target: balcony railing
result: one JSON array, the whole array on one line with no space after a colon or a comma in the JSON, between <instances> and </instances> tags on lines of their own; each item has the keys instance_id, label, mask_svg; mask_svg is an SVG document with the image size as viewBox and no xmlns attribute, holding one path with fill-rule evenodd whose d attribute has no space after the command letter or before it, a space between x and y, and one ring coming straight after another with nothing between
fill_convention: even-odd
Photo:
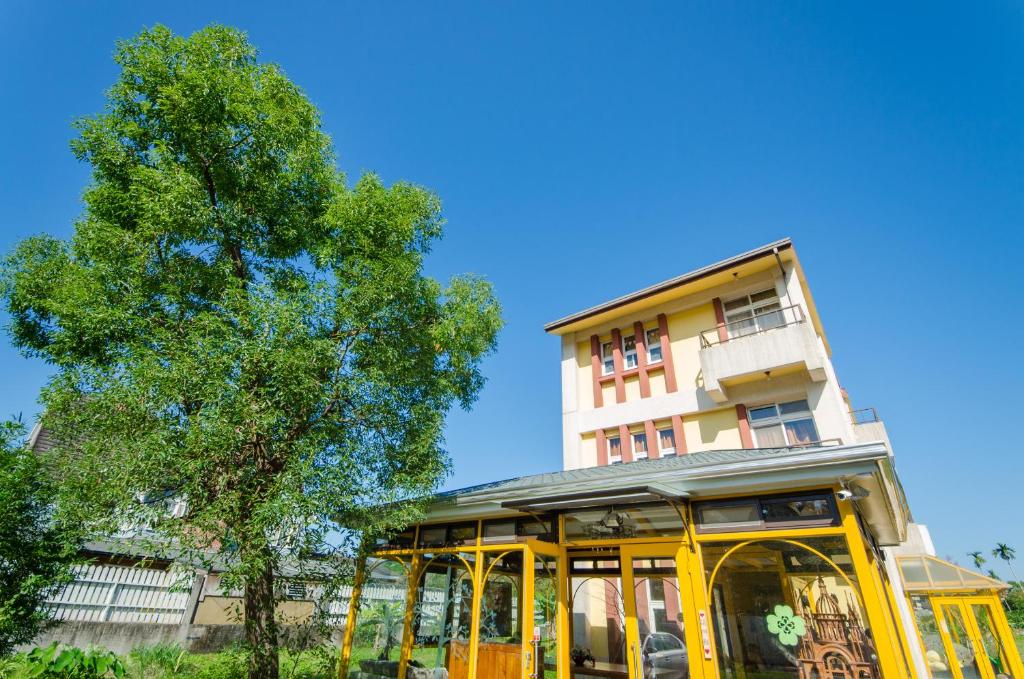
<instances>
[{"instance_id":1,"label":"balcony railing","mask_svg":"<svg viewBox=\"0 0 1024 679\"><path fill-rule=\"evenodd\" d=\"M804 322L806 318L802 309L798 304L778 309L755 314L750 318L746 318L722 324L700 332L700 339L701 349L733 340L766 332L770 330Z\"/></svg>"},{"instance_id":2,"label":"balcony railing","mask_svg":"<svg viewBox=\"0 0 1024 679\"><path fill-rule=\"evenodd\" d=\"M825 439L786 445L785 448L805 448L818 447L839 446L843 444L842 439L836 438L829 439Z\"/></svg>"},{"instance_id":3,"label":"balcony railing","mask_svg":"<svg viewBox=\"0 0 1024 679\"><path fill-rule=\"evenodd\" d=\"M881 422L874 407L869 407L850 411L851 422L855 425L874 423Z\"/></svg>"}]
</instances>

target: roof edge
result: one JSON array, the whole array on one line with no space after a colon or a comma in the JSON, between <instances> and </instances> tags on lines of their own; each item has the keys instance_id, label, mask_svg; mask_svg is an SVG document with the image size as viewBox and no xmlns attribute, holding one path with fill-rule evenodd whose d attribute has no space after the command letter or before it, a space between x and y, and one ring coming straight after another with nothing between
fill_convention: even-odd
<instances>
[{"instance_id":1,"label":"roof edge","mask_svg":"<svg viewBox=\"0 0 1024 679\"><path fill-rule=\"evenodd\" d=\"M661 282L569 315L544 325L545 332L552 332L567 325L654 295L714 274L726 269L772 254L776 249L780 250L792 248L792 238L786 237L770 243Z\"/></svg>"}]
</instances>

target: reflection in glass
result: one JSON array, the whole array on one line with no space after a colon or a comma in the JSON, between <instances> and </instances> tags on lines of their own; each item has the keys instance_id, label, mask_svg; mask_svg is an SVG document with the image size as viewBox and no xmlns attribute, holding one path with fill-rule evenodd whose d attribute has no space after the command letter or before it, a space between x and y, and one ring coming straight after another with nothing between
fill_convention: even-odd
<instances>
[{"instance_id":1,"label":"reflection in glass","mask_svg":"<svg viewBox=\"0 0 1024 679\"><path fill-rule=\"evenodd\" d=\"M541 556L537 555L534 562L534 629L539 632L540 638L539 643L535 644L536 662L535 668L543 668L542 672L538 672L537 676L546 679L555 679L557 675L557 566L555 557Z\"/></svg>"},{"instance_id":2,"label":"reflection in glass","mask_svg":"<svg viewBox=\"0 0 1024 679\"><path fill-rule=\"evenodd\" d=\"M522 675L522 619L523 553L518 551L495 554L485 554L483 563L485 575L480 602L480 607L477 676L498 679L519 679Z\"/></svg>"},{"instance_id":3,"label":"reflection in glass","mask_svg":"<svg viewBox=\"0 0 1024 679\"><path fill-rule=\"evenodd\" d=\"M871 634L859 602L859 594L845 541L841 538L814 538L796 542L766 540L743 545L726 555L737 543L709 544L704 550L704 564L708 577L717 569L712 584L712 625L717 643L719 668L722 677L771 678L788 675L807 677L856 677L860 679L877 679L880 675Z\"/></svg>"},{"instance_id":4,"label":"reflection in glass","mask_svg":"<svg viewBox=\"0 0 1024 679\"><path fill-rule=\"evenodd\" d=\"M950 662L945 647L942 642L939 626L929 599L922 596L912 596L911 601L919 634L925 650L925 661L931 673L932 679L952 679L953 675Z\"/></svg>"},{"instance_id":5,"label":"reflection in glass","mask_svg":"<svg viewBox=\"0 0 1024 679\"><path fill-rule=\"evenodd\" d=\"M595 667L607 673L602 675L590 675L585 670L591 666L575 668L573 676L579 679L594 676L626 676L625 617L620 566L617 558L605 558L600 560L590 559L580 559L584 569L577 569L574 558L570 560L570 594L572 645L589 651L595 662Z\"/></svg>"},{"instance_id":6,"label":"reflection in glass","mask_svg":"<svg viewBox=\"0 0 1024 679\"><path fill-rule=\"evenodd\" d=\"M945 619L948 632L962 677L966 679L980 679L981 675L972 643L968 635L961 608L957 603L953 605L941 605L942 614Z\"/></svg>"},{"instance_id":7,"label":"reflection in glass","mask_svg":"<svg viewBox=\"0 0 1024 679\"><path fill-rule=\"evenodd\" d=\"M404 564L391 560L379 560L368 563L362 590L362 595L356 603L357 608L352 648L349 661L349 677L353 678L370 674L385 674L393 669L396 677L402 643L408 579Z\"/></svg>"},{"instance_id":8,"label":"reflection in glass","mask_svg":"<svg viewBox=\"0 0 1024 679\"><path fill-rule=\"evenodd\" d=\"M475 556L471 554L442 554L435 557L426 554L416 593L416 600L412 623L413 646L407 678L433 677L432 669L445 668L449 679L468 679L469 649L474 588L471 570Z\"/></svg>"},{"instance_id":9,"label":"reflection in glass","mask_svg":"<svg viewBox=\"0 0 1024 679\"><path fill-rule=\"evenodd\" d=\"M971 609L980 633L982 643L996 679L1019 679L1014 676L1010 665L1008 661L1007 654L1000 637L996 631L989 606L984 604L973 604Z\"/></svg>"},{"instance_id":10,"label":"reflection in glass","mask_svg":"<svg viewBox=\"0 0 1024 679\"><path fill-rule=\"evenodd\" d=\"M633 560L634 596L641 651L640 656L644 679L686 679L689 673L688 657L684 639L681 599L676 570L675 560L671 558L639 558Z\"/></svg>"},{"instance_id":11,"label":"reflection in glass","mask_svg":"<svg viewBox=\"0 0 1024 679\"><path fill-rule=\"evenodd\" d=\"M566 539L595 539L667 536L682 535L683 525L678 511L666 502L654 504L634 505L586 510L577 510L566 514L564 527Z\"/></svg>"}]
</instances>

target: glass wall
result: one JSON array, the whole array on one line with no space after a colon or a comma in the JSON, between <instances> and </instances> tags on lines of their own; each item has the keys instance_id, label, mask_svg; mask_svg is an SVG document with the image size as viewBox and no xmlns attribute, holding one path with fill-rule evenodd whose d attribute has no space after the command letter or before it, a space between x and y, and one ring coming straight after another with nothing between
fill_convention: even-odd
<instances>
[{"instance_id":1,"label":"glass wall","mask_svg":"<svg viewBox=\"0 0 1024 679\"><path fill-rule=\"evenodd\" d=\"M582 657L587 653L594 662L581 663L574 669L573 676L579 679L602 676L627 676L625 617L620 561L618 556L570 557L570 595L572 639L572 649ZM589 674L587 668L602 669L603 674Z\"/></svg>"},{"instance_id":2,"label":"glass wall","mask_svg":"<svg viewBox=\"0 0 1024 679\"><path fill-rule=\"evenodd\" d=\"M1014 675L1012 666L1002 639L996 630L993 610L989 604L974 603L969 605L979 632L981 642L996 679L1021 679Z\"/></svg>"},{"instance_id":3,"label":"glass wall","mask_svg":"<svg viewBox=\"0 0 1024 679\"><path fill-rule=\"evenodd\" d=\"M933 679L953 679L950 660L940 634L939 625L930 601L927 596L911 596L911 602L918 630L925 652L925 661Z\"/></svg>"},{"instance_id":4,"label":"glass wall","mask_svg":"<svg viewBox=\"0 0 1024 679\"><path fill-rule=\"evenodd\" d=\"M830 537L799 540L760 540L749 542L706 543L702 547L704 566L710 586L713 633L717 643L719 671L723 678L741 677L751 679L796 675L803 677L856 677L863 679L880 677L873 638L860 602L860 593L844 538Z\"/></svg>"},{"instance_id":5,"label":"glass wall","mask_svg":"<svg viewBox=\"0 0 1024 679\"><path fill-rule=\"evenodd\" d=\"M361 596L357 602L355 629L349 663L348 677L354 678L368 675L387 676L397 676L399 655L401 651L406 608L407 587L411 565L408 560L371 560L367 564Z\"/></svg>"},{"instance_id":6,"label":"glass wall","mask_svg":"<svg viewBox=\"0 0 1024 679\"><path fill-rule=\"evenodd\" d=\"M543 679L555 679L557 675L557 607L558 596L557 577L557 562L554 557L538 555L534 557L533 625L540 637L534 648L537 676ZM532 634L534 630L526 630L526 634Z\"/></svg>"},{"instance_id":7,"label":"glass wall","mask_svg":"<svg viewBox=\"0 0 1024 679\"><path fill-rule=\"evenodd\" d=\"M686 679L689 673L689 661L685 641L681 594L677 574L675 559L670 557L643 557L632 559L634 589L633 594L637 621L640 650L638 659L642 665L644 679Z\"/></svg>"},{"instance_id":8,"label":"glass wall","mask_svg":"<svg viewBox=\"0 0 1024 679\"><path fill-rule=\"evenodd\" d=\"M511 551L502 553L482 553L484 573L483 585L481 589L478 640L477 676L498 679L519 679L522 675L523 599L523 551Z\"/></svg>"},{"instance_id":9,"label":"glass wall","mask_svg":"<svg viewBox=\"0 0 1024 679\"><path fill-rule=\"evenodd\" d=\"M453 554L424 555L417 589L412 624L413 644L407 677L432 677L436 668L445 668L449 679L469 679L469 649L474 591L473 578L475 555L471 553Z\"/></svg>"}]
</instances>

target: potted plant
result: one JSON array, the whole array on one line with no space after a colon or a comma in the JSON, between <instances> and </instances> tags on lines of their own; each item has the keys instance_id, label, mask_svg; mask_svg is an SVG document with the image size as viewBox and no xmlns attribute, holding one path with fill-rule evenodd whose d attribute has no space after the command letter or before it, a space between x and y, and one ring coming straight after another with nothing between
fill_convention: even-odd
<instances>
[{"instance_id":1,"label":"potted plant","mask_svg":"<svg viewBox=\"0 0 1024 679\"><path fill-rule=\"evenodd\" d=\"M582 667L588 660L593 668L595 660L589 649L578 646L574 646L570 652L570 658L577 667Z\"/></svg>"}]
</instances>

